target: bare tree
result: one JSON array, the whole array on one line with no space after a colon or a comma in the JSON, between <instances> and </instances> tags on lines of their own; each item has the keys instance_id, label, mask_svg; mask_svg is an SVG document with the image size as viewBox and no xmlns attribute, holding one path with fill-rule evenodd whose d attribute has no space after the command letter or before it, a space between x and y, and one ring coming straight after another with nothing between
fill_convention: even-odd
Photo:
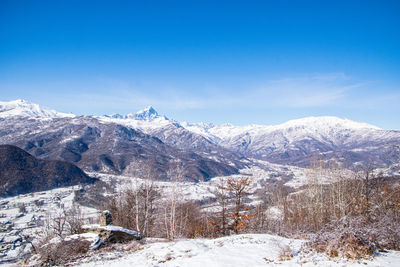
<instances>
[{"instance_id":1,"label":"bare tree","mask_svg":"<svg viewBox=\"0 0 400 267\"><path fill-rule=\"evenodd\" d=\"M48 216L50 216L49 218L50 220L48 225L53 232L55 234L61 238L64 238L67 225L66 214L66 210L64 209L64 205L63 205L53 213Z\"/></svg>"},{"instance_id":2,"label":"bare tree","mask_svg":"<svg viewBox=\"0 0 400 267\"><path fill-rule=\"evenodd\" d=\"M216 231L221 233L222 235L226 235L227 225L227 212L229 201L230 196L229 195L229 191L227 188L227 179L222 178L216 183L215 188L211 189L210 191L215 197L217 201L217 205L218 205L220 209L219 216L219 220L220 221L212 223L217 227Z\"/></svg>"},{"instance_id":3,"label":"bare tree","mask_svg":"<svg viewBox=\"0 0 400 267\"><path fill-rule=\"evenodd\" d=\"M78 234L82 233L83 229L82 228L84 221L82 211L79 205L75 203L73 203L72 207L65 212L66 220L67 225L68 223L68 230L69 234Z\"/></svg>"},{"instance_id":4,"label":"bare tree","mask_svg":"<svg viewBox=\"0 0 400 267\"><path fill-rule=\"evenodd\" d=\"M154 182L154 175L153 170L150 165L141 165L140 174L144 181L138 186L138 179L136 179L135 201L135 206L136 210L135 215L136 226L136 230L144 236L146 236L153 223L153 218L155 210L155 202L159 194L158 189Z\"/></svg>"},{"instance_id":5,"label":"bare tree","mask_svg":"<svg viewBox=\"0 0 400 267\"><path fill-rule=\"evenodd\" d=\"M125 190L113 198L108 201L104 208L109 210L113 215L113 220L115 224L131 229L135 230L143 236L148 236L152 234L155 221L156 211L157 207L156 203L160 196L159 188L152 181L144 180L141 184L137 183L136 186Z\"/></svg>"},{"instance_id":6,"label":"bare tree","mask_svg":"<svg viewBox=\"0 0 400 267\"><path fill-rule=\"evenodd\" d=\"M249 194L252 187L252 180L249 178L229 178L226 183L226 187L221 188L232 194L233 203L234 207L232 212L230 213L230 217L233 221L230 227L235 233L245 229L248 225L249 221L254 215L248 212L252 209L243 203L243 198Z\"/></svg>"},{"instance_id":7,"label":"bare tree","mask_svg":"<svg viewBox=\"0 0 400 267\"><path fill-rule=\"evenodd\" d=\"M177 219L177 212L178 202L181 197L181 192L178 184L184 181L184 169L182 164L179 160L168 172L168 176L170 177L171 181L171 186L169 187L169 191L166 195L166 202L164 206L164 225L167 238L172 240L178 236L179 236L179 222Z\"/></svg>"}]
</instances>

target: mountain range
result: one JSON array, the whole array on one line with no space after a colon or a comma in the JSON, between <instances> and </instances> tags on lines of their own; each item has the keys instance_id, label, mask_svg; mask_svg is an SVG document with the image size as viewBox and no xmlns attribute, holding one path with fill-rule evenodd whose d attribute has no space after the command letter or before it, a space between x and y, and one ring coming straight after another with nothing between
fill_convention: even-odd
<instances>
[{"instance_id":1,"label":"mountain range","mask_svg":"<svg viewBox=\"0 0 400 267\"><path fill-rule=\"evenodd\" d=\"M400 144L400 131L390 130L385 130L369 124L331 116L310 117L294 120L278 125L259 125L235 126L231 124L215 125L208 123L192 123L184 122L180 123L157 114L153 107L148 107L135 114L140 114L141 119L133 119L133 113L129 116L118 115L101 117L102 120L109 121L135 128L140 129L148 134L156 136L165 142L185 149L190 148L208 152L207 147L218 145L238 155L249 158L263 160L274 163L291 165L303 167L308 167L315 160L333 161L347 167L365 166L380 167L387 167L400 161L399 150L395 147ZM183 135L191 136L191 138L179 138ZM152 114L146 117L141 114Z\"/></svg>"},{"instance_id":2,"label":"mountain range","mask_svg":"<svg viewBox=\"0 0 400 267\"><path fill-rule=\"evenodd\" d=\"M136 176L143 176L143 170L152 170L150 175L158 179L169 180L180 165L183 170L182 179L193 181L204 181L216 176L223 176L237 173L247 165L231 152L214 144L215 150L205 153L191 149L182 149L162 141L157 136L146 134L142 130L116 123L92 116L72 116L68 114L51 112L44 108L37 109L37 105L21 100L8 102L0 102L0 114L5 111L5 115L0 116L0 144L10 144L15 145L42 159L61 160L67 161L75 164L84 170L89 171Z\"/></svg>"},{"instance_id":3,"label":"mountain range","mask_svg":"<svg viewBox=\"0 0 400 267\"><path fill-rule=\"evenodd\" d=\"M263 161L287 165L307 167L316 159L337 163L349 168L365 166L386 168L400 161L399 150L395 147L400 144L400 131L381 129L375 126L342 118L328 116L303 118L272 126L260 125L236 126L230 124L216 125L208 123L197 123L179 122L161 115L152 107L148 107L141 111L125 115L118 114L99 116L78 116L47 109L23 100L0 102L0 144L14 144L40 158L49 159L60 159L75 163L84 170L128 175L140 175L139 171L150 167L157 179L169 180L168 170L174 170L179 165L183 166L185 180L195 181L207 180L213 177L234 174L245 168Z\"/></svg>"}]
</instances>

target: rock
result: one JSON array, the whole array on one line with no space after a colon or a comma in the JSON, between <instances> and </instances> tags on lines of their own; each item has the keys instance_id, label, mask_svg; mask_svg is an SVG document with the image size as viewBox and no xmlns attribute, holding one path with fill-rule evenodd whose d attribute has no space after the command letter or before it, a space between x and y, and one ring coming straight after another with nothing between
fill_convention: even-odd
<instances>
[{"instance_id":1,"label":"rock","mask_svg":"<svg viewBox=\"0 0 400 267\"><path fill-rule=\"evenodd\" d=\"M102 212L100 218L100 226L104 226L111 225L112 223L112 216L110 211L106 210Z\"/></svg>"},{"instance_id":2,"label":"rock","mask_svg":"<svg viewBox=\"0 0 400 267\"><path fill-rule=\"evenodd\" d=\"M107 243L122 243L133 240L139 240L143 238L143 236L135 231L130 230L119 226L112 225L112 216L110 211L106 210L101 213L100 218L100 225L97 224L85 225L82 228L86 233L93 232L98 234L98 239L91 244L91 249L98 249L102 244Z\"/></svg>"},{"instance_id":3,"label":"rock","mask_svg":"<svg viewBox=\"0 0 400 267\"><path fill-rule=\"evenodd\" d=\"M122 227L109 225L110 226L104 227L100 227L99 230L99 236L101 240L105 243L122 243L133 240L138 240L142 239L142 236L138 233L134 231L129 230Z\"/></svg>"},{"instance_id":4,"label":"rock","mask_svg":"<svg viewBox=\"0 0 400 267\"><path fill-rule=\"evenodd\" d=\"M104 243L102 239L99 237L98 237L96 241L94 241L91 245L90 250L95 250L99 248L100 248L100 246Z\"/></svg>"},{"instance_id":5,"label":"rock","mask_svg":"<svg viewBox=\"0 0 400 267\"><path fill-rule=\"evenodd\" d=\"M143 236L136 232L119 226L109 225L105 226L101 226L97 224L93 224L91 225L84 225L83 230L87 233L98 233L98 239L92 243L91 248L93 250L98 249L102 244L111 243L122 243L127 242L133 240L139 240L143 238Z\"/></svg>"}]
</instances>

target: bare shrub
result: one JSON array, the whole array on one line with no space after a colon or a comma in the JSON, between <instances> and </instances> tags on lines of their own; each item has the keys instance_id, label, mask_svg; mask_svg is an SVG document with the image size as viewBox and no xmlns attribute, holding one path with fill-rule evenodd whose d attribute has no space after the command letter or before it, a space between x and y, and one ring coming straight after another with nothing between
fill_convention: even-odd
<instances>
[{"instance_id":1,"label":"bare shrub","mask_svg":"<svg viewBox=\"0 0 400 267\"><path fill-rule=\"evenodd\" d=\"M206 213L202 212L199 203L191 201L193 202L184 202L179 204L177 208L177 228L179 236L190 238L208 237L212 235L212 229L208 222L209 218Z\"/></svg>"},{"instance_id":2,"label":"bare shrub","mask_svg":"<svg viewBox=\"0 0 400 267\"><path fill-rule=\"evenodd\" d=\"M74 260L86 254L88 251L91 243L86 240L72 239L74 240L62 241L59 243L54 244L50 244L40 247L39 250L40 259L43 265L61 265Z\"/></svg>"},{"instance_id":3,"label":"bare shrub","mask_svg":"<svg viewBox=\"0 0 400 267\"><path fill-rule=\"evenodd\" d=\"M289 260L293 257L293 253L291 248L287 245L285 245L280 247L279 258L280 261L285 261Z\"/></svg>"},{"instance_id":4,"label":"bare shrub","mask_svg":"<svg viewBox=\"0 0 400 267\"><path fill-rule=\"evenodd\" d=\"M47 220L46 227L49 235L56 235L61 238L64 238L67 228L66 213L66 209L65 211L64 207L60 207L60 208L47 215L46 222Z\"/></svg>"},{"instance_id":5,"label":"bare shrub","mask_svg":"<svg viewBox=\"0 0 400 267\"><path fill-rule=\"evenodd\" d=\"M44 204L44 200L41 200L37 199L33 201L34 205L39 208L43 206Z\"/></svg>"},{"instance_id":6,"label":"bare shrub","mask_svg":"<svg viewBox=\"0 0 400 267\"><path fill-rule=\"evenodd\" d=\"M124 248L125 251L133 252L135 251L142 250L143 248L140 243L141 242L139 242L135 240L127 244Z\"/></svg>"},{"instance_id":7,"label":"bare shrub","mask_svg":"<svg viewBox=\"0 0 400 267\"><path fill-rule=\"evenodd\" d=\"M378 218L380 220L372 221L363 216L360 216L355 218L347 217L332 223L328 224L311 238L311 239L305 246L311 248L319 252L324 252L331 257L337 257L337 256L355 259L367 258L373 256L375 252L385 249L400 249L400 223L393 220L393 218Z\"/></svg>"},{"instance_id":8,"label":"bare shrub","mask_svg":"<svg viewBox=\"0 0 400 267\"><path fill-rule=\"evenodd\" d=\"M83 232L82 227L84 220L81 209L78 205L74 203L70 209L65 209L64 205L61 205L56 209L49 211L46 217L43 230L43 240L49 240L55 236L56 236L62 239L67 235L78 234Z\"/></svg>"},{"instance_id":9,"label":"bare shrub","mask_svg":"<svg viewBox=\"0 0 400 267\"><path fill-rule=\"evenodd\" d=\"M156 202L160 196L158 188L151 182L146 182L143 184L139 185L135 188L128 189L122 192L108 201L103 208L110 211L113 217L113 223L120 226L130 229L135 230L143 236L149 236L153 235L153 227L155 223L156 217L155 217L157 209Z\"/></svg>"},{"instance_id":10,"label":"bare shrub","mask_svg":"<svg viewBox=\"0 0 400 267\"><path fill-rule=\"evenodd\" d=\"M18 206L19 212L22 213L26 213L27 212L26 208L26 204L24 203L19 203Z\"/></svg>"},{"instance_id":11,"label":"bare shrub","mask_svg":"<svg viewBox=\"0 0 400 267\"><path fill-rule=\"evenodd\" d=\"M367 258L373 255L375 251L375 246L362 236L357 233L350 231L338 233L325 233L326 237L317 236L317 239L310 241L309 246L319 252L327 253L326 254L331 257L345 257L355 259Z\"/></svg>"},{"instance_id":12,"label":"bare shrub","mask_svg":"<svg viewBox=\"0 0 400 267\"><path fill-rule=\"evenodd\" d=\"M67 210L65 214L66 218L66 221L68 225L68 230L69 234L79 234L83 232L82 225L83 227L84 221L84 220L81 209L78 205L74 203L71 209Z\"/></svg>"}]
</instances>

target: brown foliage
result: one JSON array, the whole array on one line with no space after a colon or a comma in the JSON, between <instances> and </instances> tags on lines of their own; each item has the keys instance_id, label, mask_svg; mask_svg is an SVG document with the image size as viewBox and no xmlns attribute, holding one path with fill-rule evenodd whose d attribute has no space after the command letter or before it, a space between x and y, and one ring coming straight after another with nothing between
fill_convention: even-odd
<instances>
[{"instance_id":1,"label":"brown foliage","mask_svg":"<svg viewBox=\"0 0 400 267\"><path fill-rule=\"evenodd\" d=\"M353 259L358 259L371 257L379 246L377 240L367 233L366 228L367 227L364 223L354 220L349 221L347 218L340 221L326 226L313 237L306 245L306 246L316 250L318 252L324 252L331 257L345 257Z\"/></svg>"},{"instance_id":2,"label":"brown foliage","mask_svg":"<svg viewBox=\"0 0 400 267\"><path fill-rule=\"evenodd\" d=\"M61 265L71 261L82 256L88 252L90 246L90 242L86 240L72 239L74 240L63 241L59 243L53 244L49 244L44 246L39 249L40 259L44 265Z\"/></svg>"},{"instance_id":3,"label":"brown foliage","mask_svg":"<svg viewBox=\"0 0 400 267\"><path fill-rule=\"evenodd\" d=\"M236 234L244 230L248 227L250 220L255 216L250 213L251 207L243 203L243 199L248 195L249 195L252 188L252 179L245 177L247 178L230 178L226 180L226 183L221 183L217 185L218 191L214 193L219 200L219 205L223 204L221 212L222 224L221 228L222 234L225 234L225 230L228 229L233 230ZM233 202L233 210L229 211L227 208L230 202ZM223 195L223 191L229 192L227 196ZM227 222L227 218L231 218L231 223ZM224 196L223 203L221 200L221 196Z\"/></svg>"},{"instance_id":4,"label":"brown foliage","mask_svg":"<svg viewBox=\"0 0 400 267\"><path fill-rule=\"evenodd\" d=\"M400 194L398 185L388 184L383 182L380 186L376 185L370 187L371 190L368 204L364 203L366 199L359 196L355 203L353 208L349 208L350 212L345 216L337 220L333 220L321 228L311 239L307 246L327 254L332 257L340 256L355 259L371 257L377 251L385 249L400 250L400 210L397 206ZM379 183L376 179L373 183ZM368 211L364 208L368 207ZM357 197L357 194L352 195Z\"/></svg>"},{"instance_id":5,"label":"brown foliage","mask_svg":"<svg viewBox=\"0 0 400 267\"><path fill-rule=\"evenodd\" d=\"M179 205L177 211L177 218L179 223L180 235L190 238L206 237L210 235L210 227L208 223L207 224L207 219L206 214L202 213L199 204L194 202L186 202Z\"/></svg>"}]
</instances>

